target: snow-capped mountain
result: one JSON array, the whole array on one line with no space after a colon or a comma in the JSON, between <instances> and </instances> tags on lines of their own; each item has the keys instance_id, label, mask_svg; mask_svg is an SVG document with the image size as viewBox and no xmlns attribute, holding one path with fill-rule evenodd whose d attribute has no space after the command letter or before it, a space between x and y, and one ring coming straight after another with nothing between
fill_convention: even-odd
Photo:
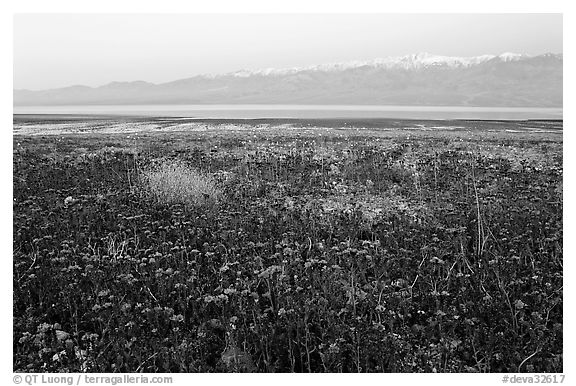
<instances>
[{"instance_id":1,"label":"snow-capped mountain","mask_svg":"<svg viewBox=\"0 0 576 386\"><path fill-rule=\"evenodd\" d=\"M217 75L203 75L161 84L154 84L141 81L133 82L115 82L96 88L78 86L42 91L14 90L14 105L124 104L355 104L493 106L557 107L562 105L563 54L548 54L533 56L510 53L469 57L455 57L421 53L411 55L368 60L326 64L298 68L246 70Z\"/></svg>"},{"instance_id":2,"label":"snow-capped mountain","mask_svg":"<svg viewBox=\"0 0 576 386\"><path fill-rule=\"evenodd\" d=\"M305 71L339 71L363 67L368 67L388 69L403 69L408 70L421 69L431 67L440 67L457 68L468 67L486 62L490 60L499 60L505 62L520 60L529 56L513 53L504 53L500 55L485 55L470 57L458 57L435 55L427 53L419 53L410 55L382 58L365 61L355 61L334 63L303 67L297 67L280 69L270 68L253 71L243 70L227 74L222 76L230 75L239 77L279 75L287 75Z\"/></svg>"}]
</instances>

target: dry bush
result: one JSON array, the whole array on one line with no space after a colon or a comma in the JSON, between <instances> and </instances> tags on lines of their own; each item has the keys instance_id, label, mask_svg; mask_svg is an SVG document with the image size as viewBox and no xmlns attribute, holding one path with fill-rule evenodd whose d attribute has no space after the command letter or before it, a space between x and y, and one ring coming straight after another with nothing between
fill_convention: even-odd
<instances>
[{"instance_id":1,"label":"dry bush","mask_svg":"<svg viewBox=\"0 0 576 386\"><path fill-rule=\"evenodd\" d=\"M209 206L216 204L221 195L221 193L212 177L192 168L181 162L172 161L165 161L156 166L143 171L142 178L145 188L158 202L165 204L182 204L188 207Z\"/></svg>"}]
</instances>

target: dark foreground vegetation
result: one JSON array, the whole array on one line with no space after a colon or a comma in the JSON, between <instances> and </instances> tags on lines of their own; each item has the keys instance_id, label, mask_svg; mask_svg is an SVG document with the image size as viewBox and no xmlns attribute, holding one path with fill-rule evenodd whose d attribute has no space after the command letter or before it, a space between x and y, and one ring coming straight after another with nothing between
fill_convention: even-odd
<instances>
[{"instance_id":1,"label":"dark foreground vegetation","mask_svg":"<svg viewBox=\"0 0 576 386\"><path fill-rule=\"evenodd\" d=\"M13 371L44 372L196 372L229 371L296 372L562 372L563 313L562 290L562 134L489 132L490 122L478 127L466 122L467 128L448 131L313 130L284 127L280 130L218 130L199 132L14 137ZM142 172L160 163L175 161L211 175L220 193L217 200L198 200L197 205L162 202L147 192L142 182Z\"/></svg>"}]
</instances>

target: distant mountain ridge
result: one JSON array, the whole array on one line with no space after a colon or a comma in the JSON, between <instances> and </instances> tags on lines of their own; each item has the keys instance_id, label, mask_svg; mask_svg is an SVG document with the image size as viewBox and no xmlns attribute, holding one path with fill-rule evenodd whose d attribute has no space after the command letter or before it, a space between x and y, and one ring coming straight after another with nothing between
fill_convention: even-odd
<instances>
[{"instance_id":1,"label":"distant mountain ridge","mask_svg":"<svg viewBox=\"0 0 576 386\"><path fill-rule=\"evenodd\" d=\"M428 67L438 67L442 66L454 68L468 67L473 65L482 63L492 60L511 61L520 60L528 57L524 55L512 53L506 53L499 55L485 55L470 57L455 57L436 55L425 53L419 53L410 55L395 57L380 58L368 61L355 61L325 64L298 68L276 69L272 68L254 71L249 71L243 70L227 74L228 75L239 76L243 77L255 75L284 75L307 71L335 71L363 67L370 67L392 69L402 69L409 70L420 69Z\"/></svg>"},{"instance_id":2,"label":"distant mountain ridge","mask_svg":"<svg viewBox=\"0 0 576 386\"><path fill-rule=\"evenodd\" d=\"M114 82L98 87L76 86L40 91L14 90L14 106L39 105L163 104L342 104L468 106L525 107L562 107L563 54L547 54L532 56L510 53L469 57L454 57L422 53L410 55L370 60L327 64L297 68L267 69L252 71L243 70L219 75L202 75L160 84L155 84L142 81L128 82Z\"/></svg>"}]
</instances>

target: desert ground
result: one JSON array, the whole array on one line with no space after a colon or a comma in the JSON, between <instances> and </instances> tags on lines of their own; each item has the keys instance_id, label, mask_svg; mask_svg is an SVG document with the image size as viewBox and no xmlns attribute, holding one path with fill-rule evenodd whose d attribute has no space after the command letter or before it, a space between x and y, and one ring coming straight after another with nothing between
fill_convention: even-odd
<instances>
[{"instance_id":1,"label":"desert ground","mask_svg":"<svg viewBox=\"0 0 576 386\"><path fill-rule=\"evenodd\" d=\"M288 120L218 120L60 116L15 116L13 130L13 370L32 372L563 372L562 121Z\"/></svg>"}]
</instances>

